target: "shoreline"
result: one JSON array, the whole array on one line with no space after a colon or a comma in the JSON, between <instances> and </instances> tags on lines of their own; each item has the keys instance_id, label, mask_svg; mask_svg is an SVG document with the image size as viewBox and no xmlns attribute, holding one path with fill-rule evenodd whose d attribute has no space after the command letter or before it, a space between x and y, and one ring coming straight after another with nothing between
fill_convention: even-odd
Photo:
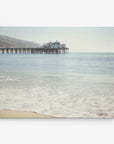
<instances>
[{"instance_id":1,"label":"shoreline","mask_svg":"<svg viewBox=\"0 0 114 144\"><path fill-rule=\"evenodd\" d=\"M46 114L41 114L34 112L29 111L15 110L4 109L0 109L0 119L3 118L55 118L53 116L45 115Z\"/></svg>"}]
</instances>

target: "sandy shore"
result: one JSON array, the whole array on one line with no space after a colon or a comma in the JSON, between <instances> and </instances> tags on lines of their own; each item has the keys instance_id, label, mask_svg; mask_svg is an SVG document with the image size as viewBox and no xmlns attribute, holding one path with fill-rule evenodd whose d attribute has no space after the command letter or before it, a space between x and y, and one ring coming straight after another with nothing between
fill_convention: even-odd
<instances>
[{"instance_id":1,"label":"sandy shore","mask_svg":"<svg viewBox=\"0 0 114 144\"><path fill-rule=\"evenodd\" d=\"M35 112L24 111L10 110L0 110L0 118L54 118L54 117L42 114L39 114Z\"/></svg>"}]
</instances>

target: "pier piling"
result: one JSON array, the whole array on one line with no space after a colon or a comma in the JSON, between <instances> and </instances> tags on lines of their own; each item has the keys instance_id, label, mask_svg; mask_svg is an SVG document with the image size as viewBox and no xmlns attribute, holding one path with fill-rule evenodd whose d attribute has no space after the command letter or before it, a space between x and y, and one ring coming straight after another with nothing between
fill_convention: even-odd
<instances>
[{"instance_id":1,"label":"pier piling","mask_svg":"<svg viewBox=\"0 0 114 144\"><path fill-rule=\"evenodd\" d=\"M69 49L70 48L0 48L0 54L64 54L68 53Z\"/></svg>"}]
</instances>

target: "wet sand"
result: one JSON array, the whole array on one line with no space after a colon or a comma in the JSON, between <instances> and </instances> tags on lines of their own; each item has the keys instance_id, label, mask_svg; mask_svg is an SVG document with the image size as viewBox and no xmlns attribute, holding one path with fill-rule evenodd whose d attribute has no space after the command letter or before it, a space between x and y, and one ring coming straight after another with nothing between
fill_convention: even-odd
<instances>
[{"instance_id":1,"label":"wet sand","mask_svg":"<svg viewBox=\"0 0 114 144\"><path fill-rule=\"evenodd\" d=\"M0 118L55 118L52 116L41 114L39 114L35 112L24 111L10 110L2 109L4 110L0 110Z\"/></svg>"}]
</instances>

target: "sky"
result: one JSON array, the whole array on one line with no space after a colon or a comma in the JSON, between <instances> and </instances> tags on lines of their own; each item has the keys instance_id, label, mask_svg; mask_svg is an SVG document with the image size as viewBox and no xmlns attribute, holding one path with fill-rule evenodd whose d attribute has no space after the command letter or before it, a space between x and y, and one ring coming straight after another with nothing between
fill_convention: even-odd
<instances>
[{"instance_id":1,"label":"sky","mask_svg":"<svg viewBox=\"0 0 114 144\"><path fill-rule=\"evenodd\" d=\"M58 41L65 44L69 48L71 52L114 52L114 27L0 27L0 35L4 35L9 36L20 39L30 41L36 42L40 44L46 43L52 41L52 42L57 40Z\"/></svg>"}]
</instances>

